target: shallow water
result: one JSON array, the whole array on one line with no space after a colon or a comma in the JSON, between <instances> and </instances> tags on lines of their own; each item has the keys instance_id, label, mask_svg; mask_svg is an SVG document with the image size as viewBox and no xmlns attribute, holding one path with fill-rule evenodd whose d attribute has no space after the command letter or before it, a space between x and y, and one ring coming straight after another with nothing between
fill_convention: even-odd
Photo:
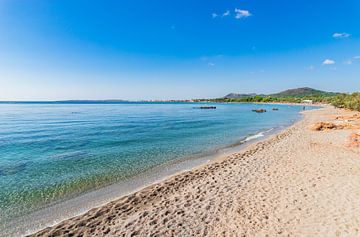
<instances>
[{"instance_id":1,"label":"shallow water","mask_svg":"<svg viewBox=\"0 0 360 237\"><path fill-rule=\"evenodd\" d=\"M95 103L91 104L81 103L2 103L0 107L0 211L0 222L5 222L50 203L63 199L73 197L85 192L130 178L167 162L211 154L217 150L262 136L264 132L276 128L288 126L300 117L299 112L303 106L238 104L215 104L216 110L193 109L200 103ZM260 114L250 111L257 108L265 108L269 112ZM277 107L280 111L273 111L272 107Z\"/></svg>"}]
</instances>

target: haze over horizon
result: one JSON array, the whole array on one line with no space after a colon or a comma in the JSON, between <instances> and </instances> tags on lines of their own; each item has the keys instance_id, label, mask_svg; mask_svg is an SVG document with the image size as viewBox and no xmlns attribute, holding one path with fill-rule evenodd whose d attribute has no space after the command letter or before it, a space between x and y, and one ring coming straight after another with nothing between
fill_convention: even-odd
<instances>
[{"instance_id":1,"label":"haze over horizon","mask_svg":"<svg viewBox=\"0 0 360 237\"><path fill-rule=\"evenodd\" d=\"M172 101L177 100L182 101L186 100L209 99L226 98L225 97L232 94L237 95L252 95L267 96L271 96L274 94L281 93L285 93L289 91L294 91L303 89L316 90L315 88L303 87L299 88L291 88L281 91L275 91L271 93L259 93L261 92L245 93L231 92L224 95L218 97L200 98L179 98L175 99L171 98L167 99L123 99L119 98L91 99L73 99L61 100L63 99L57 100L0 100L0 104L2 102L34 102L71 102L90 101L99 102L104 101L109 102L113 101L114 102L118 101L131 102L152 101ZM330 92L339 93L338 91L322 91L325 92Z\"/></svg>"},{"instance_id":2,"label":"haze over horizon","mask_svg":"<svg viewBox=\"0 0 360 237\"><path fill-rule=\"evenodd\" d=\"M273 93L292 88L305 87L337 92L352 92L360 90L360 2L355 0L337 1L295 1L287 2L276 0L271 2L256 0L249 1L219 0L198 1L132 0L102 2L98 1L80 1L1 0L0 5L0 100L95 100L112 99L133 100L211 98L221 97L229 93Z\"/></svg>"}]
</instances>

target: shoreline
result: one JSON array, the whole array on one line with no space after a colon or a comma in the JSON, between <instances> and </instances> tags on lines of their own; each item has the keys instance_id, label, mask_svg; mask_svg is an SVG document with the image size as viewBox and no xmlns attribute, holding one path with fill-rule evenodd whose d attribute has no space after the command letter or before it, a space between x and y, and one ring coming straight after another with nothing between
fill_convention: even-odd
<instances>
[{"instance_id":1,"label":"shoreline","mask_svg":"<svg viewBox=\"0 0 360 237\"><path fill-rule=\"evenodd\" d=\"M229 147L220 150L220 154L217 154L209 156L199 157L202 161L186 169L180 169L175 172L170 173L162 177L132 190L124 194L118 195L116 197L101 203L100 205L94 205L81 212L76 215L72 215L72 217L64 219L60 218L61 220L55 222L52 226L61 224L61 222L65 221L85 215L90 211L94 209L102 208L110 203L115 202L120 199L123 199L142 191L161 184L177 177L196 170L201 169L207 166L215 163L220 162L229 157L245 151L250 147L266 141L271 139L284 133L288 130L293 126L302 121L304 118L303 112L301 111L297 120L283 127L276 128L271 133L267 134L262 137L256 138L254 140L244 141L245 142L234 147ZM30 236L39 232L36 231L47 229L43 225L41 229L39 227L32 231L28 231L24 234ZM142 175L155 174L152 168L149 172L146 172ZM111 186L115 186L118 184L110 185ZM190 160L194 162L194 159ZM267 131L263 131L262 133Z\"/></svg>"},{"instance_id":2,"label":"shoreline","mask_svg":"<svg viewBox=\"0 0 360 237\"><path fill-rule=\"evenodd\" d=\"M237 143L231 144L225 147L216 149L212 153L187 157L165 163L159 166L150 169L134 177L97 189L86 192L80 195L57 201L27 214L22 217L17 218L6 223L4 231L5 236L26 236L37 232L49 226L53 226L72 218L83 215L92 209L101 207L113 201L133 194L149 187L149 186L156 185L182 173L197 169L239 152L256 143L267 139L280 133L297 123L303 119L303 115L299 111L299 116L295 121L291 121L287 124L267 130L261 131L255 134L251 134L246 136ZM28 219L33 220L32 223L27 222ZM16 226L16 228L8 227L10 226ZM72 211L64 211L69 209ZM1 232L0 236L3 236Z\"/></svg>"},{"instance_id":3,"label":"shoreline","mask_svg":"<svg viewBox=\"0 0 360 237\"><path fill-rule=\"evenodd\" d=\"M348 148L348 138L351 133L358 130L314 131L310 129L314 123L326 120L335 121L339 123L351 123L352 119L338 120L339 116L357 113L327 107L315 110L305 111L302 119L283 131L254 144L250 144L240 151L220 158L181 173L173 175L161 181L76 217L66 220L61 223L43 230L31 236L64 235L68 233L89 236L99 236L140 235L157 234L166 236L177 235L216 235L222 233L235 235L239 233L251 236L269 234L273 236L285 234L323 236L347 233L353 236L360 233L356 227L360 222L360 216L353 213L359 208L360 184L360 172L351 171L356 165L360 165L360 148ZM336 222L336 215L346 219L345 224ZM341 197L346 196L345 200L332 196L335 191ZM349 177L344 184L342 177Z\"/></svg>"},{"instance_id":4,"label":"shoreline","mask_svg":"<svg viewBox=\"0 0 360 237\"><path fill-rule=\"evenodd\" d=\"M262 137L256 138L252 140L246 141L240 144L234 146L230 146L219 150L220 154L215 154L208 156L197 157L202 161L190 167L179 169L175 172L171 172L159 178L150 177L151 181L147 184L143 184L136 188L130 188L131 190L104 201L105 199L99 205L91 205L84 210L67 218L60 218L51 225L47 224L46 226L41 225L33 230L20 233L23 236L36 236L36 234L48 228L61 224L62 222L82 216L95 209L100 209L109 204L136 194L145 190L161 184L171 179L177 179L177 176L181 176L189 172L192 173L192 172L203 168L214 163L221 162L230 157L247 150L250 146L255 146L259 143L265 142L284 133L292 127L301 122L304 118L303 111L299 111L299 118L295 121L283 127L278 127L272 132ZM164 164L149 170L140 175L140 177L149 175L154 177L154 170L167 165ZM114 186L118 189L118 184L114 184L107 187L102 188L98 190L91 191L90 194L100 192L105 189L109 188L110 190L114 190L114 188L110 186ZM70 202L83 197L82 196L66 200ZM187 161L196 161L196 159L187 159ZM125 189L129 190L130 187L126 185ZM50 212L55 211L50 207ZM49 212L48 208L43 211ZM125 187L120 184L121 189ZM40 214L46 214L41 211ZM169 167L173 169L177 167ZM259 133L265 133L265 131ZM88 194L87 192L84 196Z\"/></svg>"},{"instance_id":5,"label":"shoreline","mask_svg":"<svg viewBox=\"0 0 360 237\"><path fill-rule=\"evenodd\" d=\"M299 106L316 107L329 107L333 106L331 104L319 103L314 103L310 104L308 103L304 103L286 102L209 102L212 103L220 103L237 104L255 104L272 105L284 105Z\"/></svg>"}]
</instances>

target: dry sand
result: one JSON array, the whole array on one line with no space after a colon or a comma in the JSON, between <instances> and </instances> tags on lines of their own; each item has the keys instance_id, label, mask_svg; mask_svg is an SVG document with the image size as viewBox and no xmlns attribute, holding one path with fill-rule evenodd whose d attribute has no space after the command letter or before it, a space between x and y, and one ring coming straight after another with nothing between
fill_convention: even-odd
<instances>
[{"instance_id":1,"label":"dry sand","mask_svg":"<svg viewBox=\"0 0 360 237\"><path fill-rule=\"evenodd\" d=\"M55 226L43 230L32 236L360 236L360 148L358 142L360 118L354 117L354 112L328 108L311 111L306 111L304 119L283 132L264 141L250 146L241 152L218 160L193 170L176 175L158 184L153 185L135 193L112 202L102 207L91 210L85 214L65 221ZM319 122L329 122L339 125L352 125L350 126L337 126L319 131L314 126Z\"/></svg>"}]
</instances>

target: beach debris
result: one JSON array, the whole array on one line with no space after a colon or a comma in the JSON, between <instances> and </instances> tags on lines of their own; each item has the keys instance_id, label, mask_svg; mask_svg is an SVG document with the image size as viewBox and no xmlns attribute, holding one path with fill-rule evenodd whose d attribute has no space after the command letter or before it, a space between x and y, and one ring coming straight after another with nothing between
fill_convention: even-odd
<instances>
[{"instance_id":1,"label":"beach debris","mask_svg":"<svg viewBox=\"0 0 360 237\"><path fill-rule=\"evenodd\" d=\"M360 120L360 114L355 114L352 116L338 116L334 119L339 120L345 121L347 122Z\"/></svg>"},{"instance_id":2,"label":"beach debris","mask_svg":"<svg viewBox=\"0 0 360 237\"><path fill-rule=\"evenodd\" d=\"M337 125L333 124L335 123L327 122L320 122L316 123L313 127L313 130L320 131L326 130L337 129Z\"/></svg>"},{"instance_id":3,"label":"beach debris","mask_svg":"<svg viewBox=\"0 0 360 237\"><path fill-rule=\"evenodd\" d=\"M352 133L349 137L350 143L349 141L348 147L357 148L359 148L360 146L360 133Z\"/></svg>"},{"instance_id":4,"label":"beach debris","mask_svg":"<svg viewBox=\"0 0 360 237\"><path fill-rule=\"evenodd\" d=\"M251 111L258 113L263 113L267 111L264 109L254 109Z\"/></svg>"},{"instance_id":5,"label":"beach debris","mask_svg":"<svg viewBox=\"0 0 360 237\"><path fill-rule=\"evenodd\" d=\"M341 124L337 124L330 122L319 122L314 125L313 126L313 130L320 131L328 130L345 129L360 129L360 124L351 124L347 123Z\"/></svg>"}]
</instances>

